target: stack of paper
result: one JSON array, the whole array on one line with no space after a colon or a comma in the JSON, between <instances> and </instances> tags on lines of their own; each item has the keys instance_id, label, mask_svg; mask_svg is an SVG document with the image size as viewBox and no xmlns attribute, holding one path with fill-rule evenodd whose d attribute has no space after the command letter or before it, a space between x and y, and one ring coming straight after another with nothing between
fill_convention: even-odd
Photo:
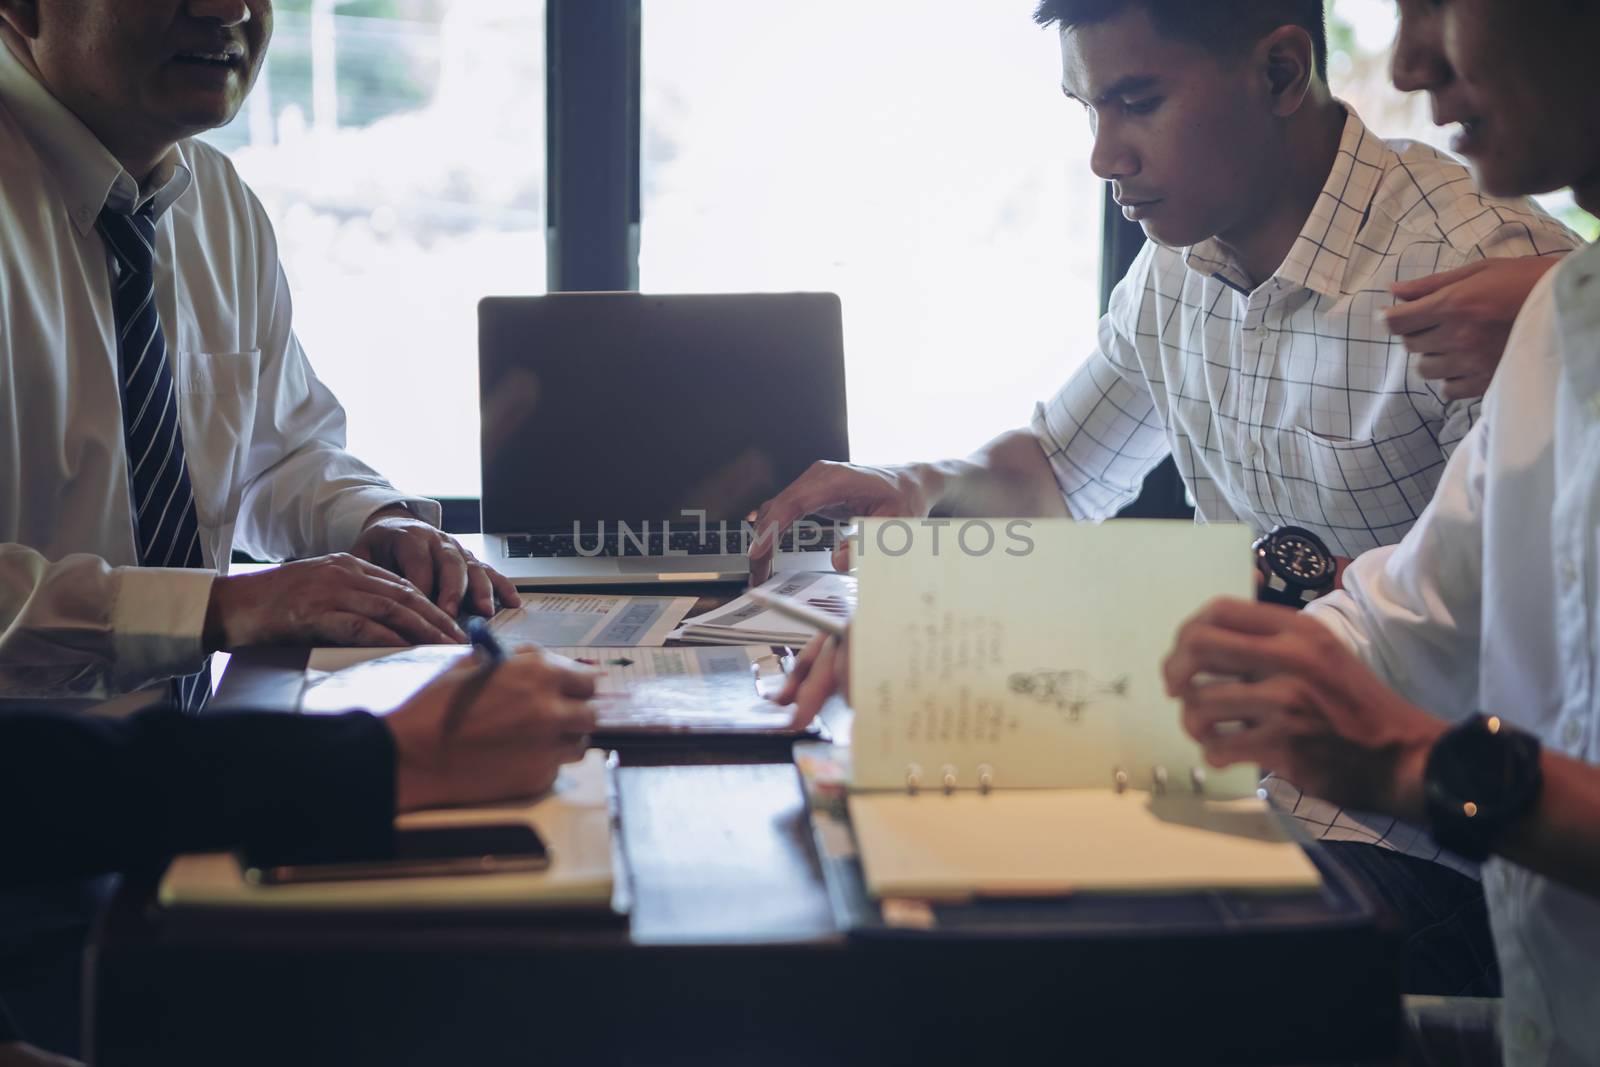
<instances>
[{"instance_id":1,"label":"stack of paper","mask_svg":"<svg viewBox=\"0 0 1600 1067\"><path fill-rule=\"evenodd\" d=\"M849 809L869 891L878 898L966 899L975 896L1041 896L1079 892L1162 893L1219 890L1290 892L1313 890L1321 883L1318 871L1265 800L1255 797L1227 800L1181 795L1154 797L1141 791L1013 789L983 795L968 791L949 796L861 791L849 797Z\"/></svg>"},{"instance_id":2,"label":"stack of paper","mask_svg":"<svg viewBox=\"0 0 1600 1067\"><path fill-rule=\"evenodd\" d=\"M755 644L801 646L817 635L815 629L779 614L755 602L746 594L724 606L690 620L673 632L672 637L687 643L710 644ZM857 602L856 579L851 576L828 572L805 572L777 576L760 587L764 591L799 601L816 610L844 619L851 617Z\"/></svg>"}]
</instances>

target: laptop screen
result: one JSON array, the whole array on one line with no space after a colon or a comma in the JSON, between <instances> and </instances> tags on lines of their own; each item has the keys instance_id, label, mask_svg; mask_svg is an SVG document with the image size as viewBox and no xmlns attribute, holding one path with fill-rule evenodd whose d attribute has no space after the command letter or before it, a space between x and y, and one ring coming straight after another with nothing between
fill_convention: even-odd
<instances>
[{"instance_id":1,"label":"laptop screen","mask_svg":"<svg viewBox=\"0 0 1600 1067\"><path fill-rule=\"evenodd\" d=\"M841 315L838 298L830 293L649 295L632 293L564 293L538 297L485 299L479 304L483 530L493 535L607 522L694 524L702 511L710 523L738 521L793 480L817 459L848 459Z\"/></svg>"}]
</instances>

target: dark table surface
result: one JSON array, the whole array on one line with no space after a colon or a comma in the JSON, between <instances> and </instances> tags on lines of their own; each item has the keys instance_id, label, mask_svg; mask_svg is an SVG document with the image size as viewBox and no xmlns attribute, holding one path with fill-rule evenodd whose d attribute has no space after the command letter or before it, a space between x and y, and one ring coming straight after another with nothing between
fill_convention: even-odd
<instances>
[{"instance_id":1,"label":"dark table surface","mask_svg":"<svg viewBox=\"0 0 1600 1067\"><path fill-rule=\"evenodd\" d=\"M1241 930L1221 936L1164 936L1153 904L1150 929L1040 939L852 939L837 931L810 832L798 773L781 753L690 746L620 749L620 818L634 907L624 923L505 915L300 916L166 912L154 905L155 874L127 879L90 953L90 1050L101 1067L137 1064L682 1063L706 1064L1089 1063L1291 1063L1376 1061L1396 1046L1399 1010L1391 936L1376 923ZM276 705L305 662L304 651L236 654L219 693L219 706Z\"/></svg>"}]
</instances>

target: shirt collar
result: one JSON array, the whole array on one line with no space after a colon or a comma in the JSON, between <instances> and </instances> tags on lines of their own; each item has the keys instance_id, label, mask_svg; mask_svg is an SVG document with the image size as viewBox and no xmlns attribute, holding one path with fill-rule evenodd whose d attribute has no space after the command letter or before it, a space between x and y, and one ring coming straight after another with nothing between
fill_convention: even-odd
<instances>
[{"instance_id":1,"label":"shirt collar","mask_svg":"<svg viewBox=\"0 0 1600 1067\"><path fill-rule=\"evenodd\" d=\"M6 44L0 41L0 103L14 116L41 157L55 175L72 221L82 236L90 233L105 206L128 213L147 205L157 219L181 197L191 183L191 171L180 145L173 147L159 163L148 191L141 195L138 182L128 173L87 127L43 86Z\"/></svg>"},{"instance_id":2,"label":"shirt collar","mask_svg":"<svg viewBox=\"0 0 1600 1067\"><path fill-rule=\"evenodd\" d=\"M1305 288L1327 296L1341 296L1348 263L1358 235L1372 205L1383 171L1386 145L1371 133L1352 108L1344 104L1346 118L1334 164L1309 216L1285 260L1271 278L1283 288ZM1207 276L1215 276L1236 289L1243 289L1244 273L1214 237L1185 251L1185 261L1190 269Z\"/></svg>"}]
</instances>

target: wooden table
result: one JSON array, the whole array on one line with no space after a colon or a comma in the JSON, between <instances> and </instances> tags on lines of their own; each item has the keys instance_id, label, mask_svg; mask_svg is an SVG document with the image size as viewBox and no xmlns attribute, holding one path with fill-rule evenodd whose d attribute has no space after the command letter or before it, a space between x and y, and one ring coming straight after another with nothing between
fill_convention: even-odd
<instances>
[{"instance_id":1,"label":"wooden table","mask_svg":"<svg viewBox=\"0 0 1600 1067\"><path fill-rule=\"evenodd\" d=\"M164 913L152 904L153 877L128 881L97 939L90 958L91 1050L100 1067L151 1064L750 1064L1143 1063L1303 1063L1371 1059L1393 1051L1400 1009L1390 937L1375 927L1314 936L1292 928L1193 943L1126 930L1055 940L984 939L850 940L837 932L811 842L797 774L787 762L686 748L670 757L655 748L642 755L621 750L621 816L635 905L627 924L554 924L525 918L408 916L350 918ZM297 672L292 653L235 655L219 698L251 700Z\"/></svg>"}]
</instances>

